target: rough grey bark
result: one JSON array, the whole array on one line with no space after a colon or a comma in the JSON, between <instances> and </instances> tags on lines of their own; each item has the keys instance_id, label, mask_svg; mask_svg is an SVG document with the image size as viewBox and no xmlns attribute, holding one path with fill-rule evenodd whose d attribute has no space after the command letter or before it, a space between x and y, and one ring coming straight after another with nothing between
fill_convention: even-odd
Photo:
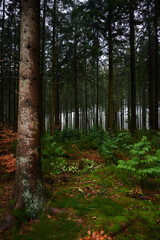
<instances>
[{"instance_id":1,"label":"rough grey bark","mask_svg":"<svg viewBox=\"0 0 160 240\"><path fill-rule=\"evenodd\" d=\"M40 92L41 94L40 85L40 39L39 35L40 31L39 25L40 21L39 17L40 13L40 0L27 0L29 1L21 0L21 24L20 47L20 73L19 96L19 104L18 127L17 159L15 188L15 207L20 208L24 206L30 218L34 218L42 208L44 199L40 156Z\"/></svg>"}]
</instances>

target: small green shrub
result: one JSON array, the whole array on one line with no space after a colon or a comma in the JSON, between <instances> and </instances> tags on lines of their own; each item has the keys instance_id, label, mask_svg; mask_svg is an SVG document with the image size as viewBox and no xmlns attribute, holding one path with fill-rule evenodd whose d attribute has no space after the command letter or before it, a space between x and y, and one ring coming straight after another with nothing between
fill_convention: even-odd
<instances>
[{"instance_id":1,"label":"small green shrub","mask_svg":"<svg viewBox=\"0 0 160 240\"><path fill-rule=\"evenodd\" d=\"M114 135L109 133L110 132L105 132L105 136L103 141L101 145L100 145L98 149L100 153L103 157L105 159L106 163L116 163L117 160L116 155L118 148L118 143L117 138L114 137Z\"/></svg>"},{"instance_id":2,"label":"small green shrub","mask_svg":"<svg viewBox=\"0 0 160 240\"><path fill-rule=\"evenodd\" d=\"M104 139L104 135L105 133L103 129L99 127L100 128L94 127L90 130L90 131L87 136L92 142L93 147L98 149L99 147L102 143Z\"/></svg>"},{"instance_id":3,"label":"small green shrub","mask_svg":"<svg viewBox=\"0 0 160 240\"><path fill-rule=\"evenodd\" d=\"M59 168L59 164L60 165L63 158L61 157L64 155L64 151L62 147L63 146L59 146L50 135L45 135L42 140L42 148L41 152L42 160L42 168L43 172L48 173L51 171L52 172L57 172L57 168Z\"/></svg>"},{"instance_id":4,"label":"small green shrub","mask_svg":"<svg viewBox=\"0 0 160 240\"><path fill-rule=\"evenodd\" d=\"M66 127L61 131L60 131L56 129L55 130L54 140L58 142L69 141L67 140L74 139L79 139L79 131L76 129L70 128L66 128Z\"/></svg>"},{"instance_id":5,"label":"small green shrub","mask_svg":"<svg viewBox=\"0 0 160 240\"><path fill-rule=\"evenodd\" d=\"M160 175L160 150L158 151L157 151L156 155L151 155L150 152L151 148L151 144L148 140L146 136L143 136L140 142L134 144L132 149L130 151L130 158L128 161L120 160L118 162L118 168L120 168L126 171L131 172L133 176L137 178L140 182L141 189L143 189L143 185L144 181L148 175L149 176L153 177L159 175Z\"/></svg>"}]
</instances>

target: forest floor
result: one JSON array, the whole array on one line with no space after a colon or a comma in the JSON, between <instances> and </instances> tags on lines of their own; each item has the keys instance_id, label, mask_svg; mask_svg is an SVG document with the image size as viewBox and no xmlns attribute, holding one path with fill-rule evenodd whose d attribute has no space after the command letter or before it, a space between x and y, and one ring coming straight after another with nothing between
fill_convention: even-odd
<instances>
[{"instance_id":1,"label":"forest floor","mask_svg":"<svg viewBox=\"0 0 160 240\"><path fill-rule=\"evenodd\" d=\"M145 185L143 196L138 187L133 186L132 181L128 184L127 178L129 178L128 174L121 176L115 165L107 166L101 164L91 171L85 172L62 174L62 173L55 175L45 176L45 183L49 198L51 203L55 206L63 209L67 209L67 213L59 214L54 216L50 214L46 215L42 213L38 220L33 220L28 222L24 222L16 227L9 230L3 234L0 238L2 240L12 239L17 240L23 239L24 240L39 240L43 239L48 240L52 239L61 240L71 240L94 239L101 240L105 239L112 240L112 239L121 240L126 239L131 240L152 239L156 240L160 239L160 185L151 182ZM0 183L0 217L1 219L12 195L13 189L13 175Z\"/></svg>"}]
</instances>

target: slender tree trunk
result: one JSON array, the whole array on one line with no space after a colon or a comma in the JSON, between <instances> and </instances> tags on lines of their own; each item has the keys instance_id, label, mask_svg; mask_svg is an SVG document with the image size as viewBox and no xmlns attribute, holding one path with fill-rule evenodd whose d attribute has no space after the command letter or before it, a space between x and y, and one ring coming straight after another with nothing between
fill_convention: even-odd
<instances>
[{"instance_id":1,"label":"slender tree trunk","mask_svg":"<svg viewBox=\"0 0 160 240\"><path fill-rule=\"evenodd\" d=\"M108 33L109 51L109 79L108 92L109 96L108 111L108 129L111 131L113 131L114 123L114 108L113 91L113 50L112 27L112 10L110 7L108 17Z\"/></svg>"},{"instance_id":2,"label":"slender tree trunk","mask_svg":"<svg viewBox=\"0 0 160 240\"><path fill-rule=\"evenodd\" d=\"M152 129L154 128L154 92L153 94L154 88L153 76L152 69L152 50L151 33L150 19L150 3L148 0L147 4L148 14L148 70L149 86L149 128Z\"/></svg>"},{"instance_id":3,"label":"slender tree trunk","mask_svg":"<svg viewBox=\"0 0 160 240\"><path fill-rule=\"evenodd\" d=\"M44 77L45 69L45 34L46 30L45 26L46 20L46 12L47 0L43 0L43 12L42 29L42 40L41 57L41 80L42 90L41 88L42 92L41 96L42 98L42 129L41 127L42 135L45 131L45 113L46 111L45 106L46 102L45 101L46 94L45 81Z\"/></svg>"},{"instance_id":4,"label":"slender tree trunk","mask_svg":"<svg viewBox=\"0 0 160 240\"><path fill-rule=\"evenodd\" d=\"M68 104L66 107L66 128L68 128L68 121L69 123L68 114Z\"/></svg>"},{"instance_id":5,"label":"slender tree trunk","mask_svg":"<svg viewBox=\"0 0 160 240\"><path fill-rule=\"evenodd\" d=\"M78 101L78 85L77 70L77 27L75 22L74 42L74 89L75 105L75 128L78 129L79 129L79 116Z\"/></svg>"},{"instance_id":6,"label":"slender tree trunk","mask_svg":"<svg viewBox=\"0 0 160 240\"><path fill-rule=\"evenodd\" d=\"M85 71L84 69L85 73L85 129L87 134L88 128L88 104L87 89L87 84L88 86L87 81L87 74L86 76L87 72L87 68L86 57L85 55L85 67L84 65Z\"/></svg>"},{"instance_id":7,"label":"slender tree trunk","mask_svg":"<svg viewBox=\"0 0 160 240\"><path fill-rule=\"evenodd\" d=\"M3 123L4 123L4 78L3 80L4 74L3 75L4 69L4 62L2 61L1 64L1 82L0 87L1 85L0 92L1 90L0 95L0 122ZM4 28L5 24L4 26L5 20L5 0L3 0L3 9L2 22L2 26L1 41L1 60L3 60L5 59L3 59L4 57L4 36L5 30Z\"/></svg>"},{"instance_id":8,"label":"slender tree trunk","mask_svg":"<svg viewBox=\"0 0 160 240\"><path fill-rule=\"evenodd\" d=\"M131 78L131 132L133 135L136 129L136 87L135 70L135 38L134 21L134 8L133 3L134 5L134 0L130 0L130 60Z\"/></svg>"},{"instance_id":9,"label":"slender tree trunk","mask_svg":"<svg viewBox=\"0 0 160 240\"><path fill-rule=\"evenodd\" d=\"M131 80L129 75L128 78L128 129L131 130Z\"/></svg>"},{"instance_id":10,"label":"slender tree trunk","mask_svg":"<svg viewBox=\"0 0 160 240\"><path fill-rule=\"evenodd\" d=\"M51 100L51 135L54 136L55 120L55 42L56 38L55 40L56 32L56 0L54 0L53 13L53 32L52 53L52 88L51 93L52 91Z\"/></svg>"},{"instance_id":11,"label":"slender tree trunk","mask_svg":"<svg viewBox=\"0 0 160 240\"><path fill-rule=\"evenodd\" d=\"M58 127L60 124L60 104L59 106L60 102L60 98L59 96L60 96L59 92L60 92L59 75L58 70L57 72L56 83L55 88L56 92L55 90L55 127ZM58 57L57 59L57 67L58 65Z\"/></svg>"},{"instance_id":12,"label":"slender tree trunk","mask_svg":"<svg viewBox=\"0 0 160 240\"><path fill-rule=\"evenodd\" d=\"M42 176L40 154L40 109L40 95L41 91L40 86L41 86L40 71L40 29L39 25L40 21L40 0L21 0L21 25L20 48L20 75L19 98L18 132L17 155L16 177L15 184L15 207L20 208L24 206L30 218L35 218L43 206L44 199L43 190Z\"/></svg>"},{"instance_id":13,"label":"slender tree trunk","mask_svg":"<svg viewBox=\"0 0 160 240\"><path fill-rule=\"evenodd\" d=\"M99 111L99 59L97 55L96 64L96 85L97 83L96 90L97 90L96 93L97 93L96 96L96 126L98 129L98 125Z\"/></svg>"},{"instance_id":14,"label":"slender tree trunk","mask_svg":"<svg viewBox=\"0 0 160 240\"><path fill-rule=\"evenodd\" d=\"M154 117L155 121L154 126L155 130L158 130L159 129L158 122L158 99L159 101L158 97L159 93L158 91L159 87L159 61L158 57L159 50L158 33L158 0L155 0L155 23L154 21L155 29L155 102Z\"/></svg>"},{"instance_id":15,"label":"slender tree trunk","mask_svg":"<svg viewBox=\"0 0 160 240\"><path fill-rule=\"evenodd\" d=\"M146 100L145 87L145 83L143 82L142 97L142 126L143 130L146 130Z\"/></svg>"}]
</instances>

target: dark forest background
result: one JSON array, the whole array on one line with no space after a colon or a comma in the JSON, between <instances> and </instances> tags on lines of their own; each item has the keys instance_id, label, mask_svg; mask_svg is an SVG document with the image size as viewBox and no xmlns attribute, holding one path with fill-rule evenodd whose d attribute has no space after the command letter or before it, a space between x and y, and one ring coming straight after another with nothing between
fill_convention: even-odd
<instances>
[{"instance_id":1,"label":"dark forest background","mask_svg":"<svg viewBox=\"0 0 160 240\"><path fill-rule=\"evenodd\" d=\"M42 131L54 134L54 129L72 128L90 130L93 126L102 127L106 130L123 129L128 129L133 132L137 129L153 129L158 130L160 126L159 120L160 80L159 42L160 38L160 2L157 0L117 0L111 1L95 0L90 0L82 2L73 0L43 0L41 3L41 55L42 105L43 112ZM20 29L20 1L0 0L0 7L0 114L0 122L10 124L16 131L17 127L17 116L19 73Z\"/></svg>"}]
</instances>

